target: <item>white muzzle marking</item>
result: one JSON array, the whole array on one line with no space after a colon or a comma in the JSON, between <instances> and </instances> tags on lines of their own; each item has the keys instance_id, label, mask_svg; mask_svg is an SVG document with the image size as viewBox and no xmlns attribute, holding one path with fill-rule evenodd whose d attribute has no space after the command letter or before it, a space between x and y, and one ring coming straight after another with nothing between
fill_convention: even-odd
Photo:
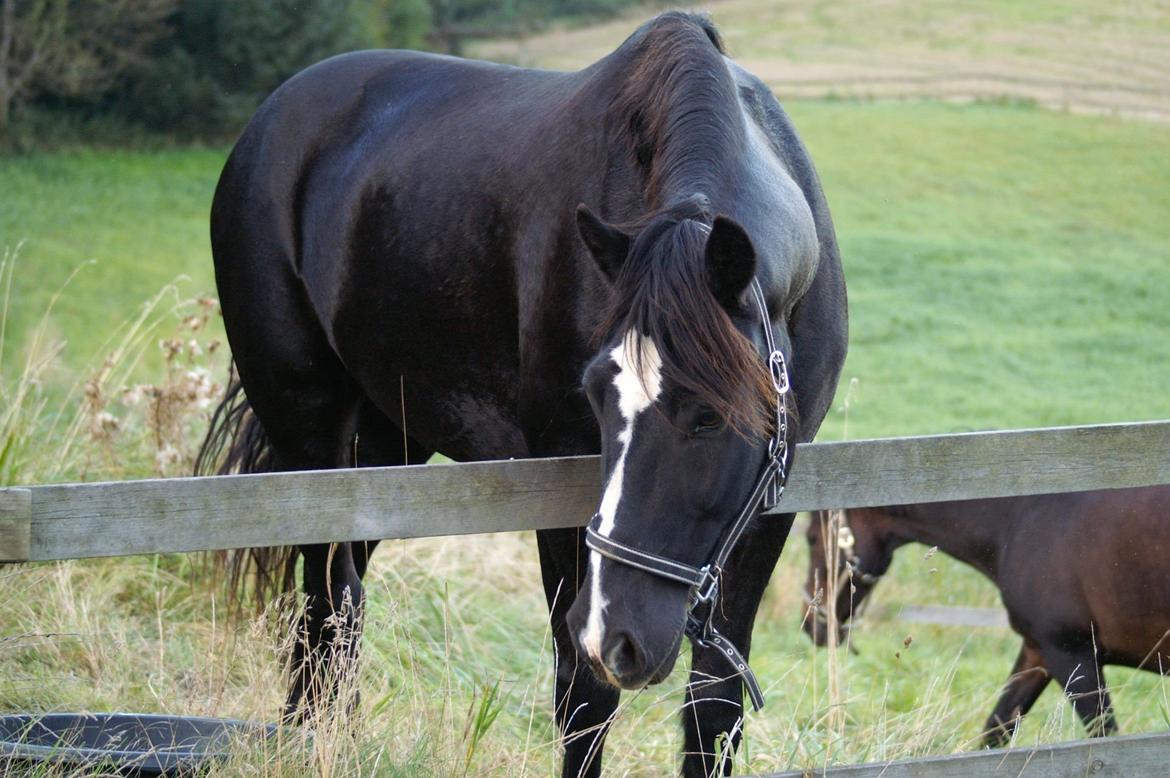
<instances>
[{"instance_id":1,"label":"white muzzle marking","mask_svg":"<svg viewBox=\"0 0 1170 778\"><path fill-rule=\"evenodd\" d=\"M613 382L618 391L619 410L626 424L617 437L621 450L611 475L606 485L599 510L601 521L598 530L602 535L611 535L615 525L616 512L622 496L625 459L631 447L636 417L654 404L661 391L661 358L653 340L630 329L610 353L610 357L619 368ZM590 611L580 639L581 644L594 660L603 664L601 652L601 639L604 632L603 615L608 602L600 593L601 555L594 551L590 552Z\"/></svg>"}]
</instances>

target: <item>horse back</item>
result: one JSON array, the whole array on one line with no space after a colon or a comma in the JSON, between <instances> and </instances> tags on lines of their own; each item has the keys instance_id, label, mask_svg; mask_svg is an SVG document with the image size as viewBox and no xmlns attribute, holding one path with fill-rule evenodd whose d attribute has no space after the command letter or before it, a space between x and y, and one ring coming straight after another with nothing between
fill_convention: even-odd
<instances>
[{"instance_id":1,"label":"horse back","mask_svg":"<svg viewBox=\"0 0 1170 778\"><path fill-rule=\"evenodd\" d=\"M557 146L547 129L572 114L562 103L573 99L578 75L535 71L411 52L370 51L338 56L307 69L274 92L249 123L224 168L212 207L212 241L218 286L233 348L244 373L251 339L256 351L281 352L282 333L256 334L274 321L286 322L285 331L315 329L363 392L392 419L400 415L402 403L414 408L413 431L432 440L435 448L460 458L527 455L518 433L521 309L538 260L570 245L572 221L564 218L589 191L587 142ZM474 430L455 420L479 416ZM567 179L584 182L574 189L563 185Z\"/></svg>"},{"instance_id":2,"label":"horse back","mask_svg":"<svg viewBox=\"0 0 1170 778\"><path fill-rule=\"evenodd\" d=\"M811 216L817 242L815 267L805 286L790 298L795 301L794 309L785 312L793 343L793 385L800 416L799 440L812 441L831 404L845 358L848 336L847 298L842 263L829 208L815 167L790 118L765 83L730 59L725 59L738 86L740 101L749 120L758 126L785 170L786 176L798 187Z\"/></svg>"}]
</instances>

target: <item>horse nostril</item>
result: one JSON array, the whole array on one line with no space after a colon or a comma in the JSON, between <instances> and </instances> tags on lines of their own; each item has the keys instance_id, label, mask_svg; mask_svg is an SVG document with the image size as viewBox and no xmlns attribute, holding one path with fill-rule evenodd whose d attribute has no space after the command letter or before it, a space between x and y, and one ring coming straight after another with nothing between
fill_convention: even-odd
<instances>
[{"instance_id":1,"label":"horse nostril","mask_svg":"<svg viewBox=\"0 0 1170 778\"><path fill-rule=\"evenodd\" d=\"M603 653L603 660L606 667L616 678L621 679L640 675L644 665L644 659L640 648L630 635L626 633L620 633L611 640Z\"/></svg>"}]
</instances>

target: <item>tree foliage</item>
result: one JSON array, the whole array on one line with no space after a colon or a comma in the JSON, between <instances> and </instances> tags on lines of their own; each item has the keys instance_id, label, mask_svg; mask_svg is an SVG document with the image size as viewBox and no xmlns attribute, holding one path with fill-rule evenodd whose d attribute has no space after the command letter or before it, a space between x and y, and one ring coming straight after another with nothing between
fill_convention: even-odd
<instances>
[{"instance_id":1,"label":"tree foliage","mask_svg":"<svg viewBox=\"0 0 1170 778\"><path fill-rule=\"evenodd\" d=\"M267 93L308 64L343 51L374 45L378 41L371 33L372 14L369 0L184 0L172 20L174 32L157 50L148 66L135 73L121 101L125 114L154 128L189 135L216 135L238 127Z\"/></svg>"},{"instance_id":2,"label":"tree foliage","mask_svg":"<svg viewBox=\"0 0 1170 778\"><path fill-rule=\"evenodd\" d=\"M0 0L0 133L4 132L12 110L28 106L73 120L80 116L104 116L181 137L223 138L234 134L264 97L298 70L338 52L370 47L458 49L458 42L468 35L520 31L562 14L607 14L632 0Z\"/></svg>"},{"instance_id":3,"label":"tree foliage","mask_svg":"<svg viewBox=\"0 0 1170 778\"><path fill-rule=\"evenodd\" d=\"M116 87L123 76L134 67L143 65L148 51L154 43L168 34L167 22L177 8L179 0L17 0L0 0L0 128L6 126L12 106L30 95L84 101L101 99Z\"/></svg>"}]
</instances>

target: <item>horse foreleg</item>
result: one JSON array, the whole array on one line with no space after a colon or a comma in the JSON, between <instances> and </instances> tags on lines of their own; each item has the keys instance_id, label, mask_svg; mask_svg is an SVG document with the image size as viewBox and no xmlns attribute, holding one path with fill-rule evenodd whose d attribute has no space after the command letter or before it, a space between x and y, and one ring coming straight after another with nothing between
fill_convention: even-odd
<instances>
[{"instance_id":1,"label":"horse foreleg","mask_svg":"<svg viewBox=\"0 0 1170 778\"><path fill-rule=\"evenodd\" d=\"M324 702L339 702L347 711L356 705L355 670L360 639L363 602L361 579L355 566L353 550L350 543L313 545L301 547L304 563L304 581L305 605L294 641L290 665L291 685L285 708L285 720L298 721L321 712Z\"/></svg>"},{"instance_id":2,"label":"horse foreleg","mask_svg":"<svg viewBox=\"0 0 1170 778\"><path fill-rule=\"evenodd\" d=\"M1010 677L994 710L985 725L984 743L986 747L995 748L1007 745L1014 736L1021 717L1027 714L1048 684L1051 679L1039 651L1025 641L1021 648Z\"/></svg>"},{"instance_id":3,"label":"horse foreleg","mask_svg":"<svg viewBox=\"0 0 1170 778\"><path fill-rule=\"evenodd\" d=\"M1098 737L1115 733L1118 729L1114 715L1111 700L1103 674L1091 647L1081 651L1070 651L1062 649L1049 649L1045 646L1044 653L1045 662L1054 679L1059 682L1084 725L1090 737Z\"/></svg>"},{"instance_id":4,"label":"horse foreleg","mask_svg":"<svg viewBox=\"0 0 1170 778\"><path fill-rule=\"evenodd\" d=\"M692 654L692 668L682 715L684 734L683 775L692 778L731 774L733 756L742 738L743 720L743 681L717 649L696 647ZM714 625L721 634L737 647L746 659L749 655L752 629L759 604L793 522L794 514L761 517L743 538L729 559L721 586L721 600L715 612Z\"/></svg>"},{"instance_id":5,"label":"horse foreleg","mask_svg":"<svg viewBox=\"0 0 1170 778\"><path fill-rule=\"evenodd\" d=\"M550 622L555 654L555 672L554 713L564 746L563 778L593 778L601 774L601 753L620 695L618 690L597 680L586 661L579 657L573 644L566 621L566 615L573 602L587 568L587 556L581 529L539 530L537 536L543 581L550 612Z\"/></svg>"}]
</instances>

